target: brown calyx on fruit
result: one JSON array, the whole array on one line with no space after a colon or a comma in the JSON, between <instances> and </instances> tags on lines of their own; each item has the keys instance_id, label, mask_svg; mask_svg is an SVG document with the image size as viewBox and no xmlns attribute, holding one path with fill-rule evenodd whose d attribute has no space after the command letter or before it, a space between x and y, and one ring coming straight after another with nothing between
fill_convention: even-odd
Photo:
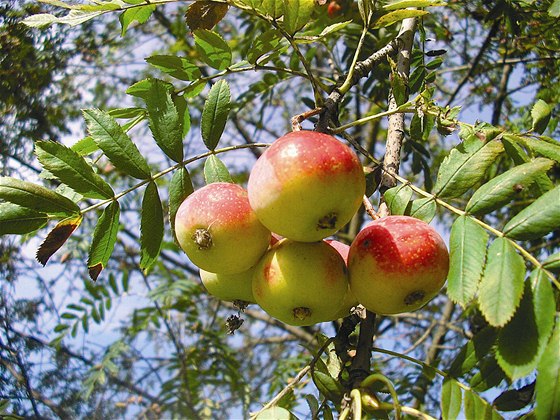
<instances>
[{"instance_id":1,"label":"brown calyx on fruit","mask_svg":"<svg viewBox=\"0 0 560 420\"><path fill-rule=\"evenodd\" d=\"M200 250L210 249L213 244L212 237L208 229L202 228L198 228L192 236L193 241L195 242Z\"/></svg>"},{"instance_id":2,"label":"brown calyx on fruit","mask_svg":"<svg viewBox=\"0 0 560 420\"><path fill-rule=\"evenodd\" d=\"M421 290L417 290L412 292L405 297L404 302L407 305L412 305L418 302L423 300L425 296L425 292Z\"/></svg>"},{"instance_id":3,"label":"brown calyx on fruit","mask_svg":"<svg viewBox=\"0 0 560 420\"><path fill-rule=\"evenodd\" d=\"M336 212L331 212L320 218L317 224L317 229L333 229L336 227L336 223L338 218L338 216Z\"/></svg>"},{"instance_id":4,"label":"brown calyx on fruit","mask_svg":"<svg viewBox=\"0 0 560 420\"><path fill-rule=\"evenodd\" d=\"M294 318L295 318L302 321L311 316L312 312L310 308L304 307L298 307L293 309L293 314Z\"/></svg>"}]
</instances>

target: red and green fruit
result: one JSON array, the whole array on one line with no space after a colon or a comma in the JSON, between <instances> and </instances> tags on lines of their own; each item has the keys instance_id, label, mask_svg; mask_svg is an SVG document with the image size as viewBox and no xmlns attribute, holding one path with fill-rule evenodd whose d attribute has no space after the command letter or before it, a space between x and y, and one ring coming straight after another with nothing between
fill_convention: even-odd
<instances>
[{"instance_id":1,"label":"red and green fruit","mask_svg":"<svg viewBox=\"0 0 560 420\"><path fill-rule=\"evenodd\" d=\"M357 235L350 248L348 264L351 290L365 308L379 314L394 314L417 310L437 295L445 282L449 267L449 257L447 248L442 238L431 226L420 220L406 216L390 216L373 221Z\"/></svg>"},{"instance_id":2,"label":"red and green fruit","mask_svg":"<svg viewBox=\"0 0 560 420\"><path fill-rule=\"evenodd\" d=\"M239 301L255 303L252 291L252 280L255 269L254 267L246 271L240 273L230 274L221 274L213 273L200 269L200 278L208 293L220 300L229 301Z\"/></svg>"},{"instance_id":3,"label":"red and green fruit","mask_svg":"<svg viewBox=\"0 0 560 420\"><path fill-rule=\"evenodd\" d=\"M204 270L214 273L227 274L240 273L246 271L255 265L268 248L271 238L270 231L263 226L256 216L249 204L247 193L242 187L235 184L219 182L206 185L189 195L180 206L177 212L175 222L175 230L178 242L193 264Z\"/></svg>"},{"instance_id":4,"label":"red and green fruit","mask_svg":"<svg viewBox=\"0 0 560 420\"><path fill-rule=\"evenodd\" d=\"M257 216L268 229L282 236L296 241L309 242L318 241L336 232L350 220L360 207L365 189L365 179L362 166L356 154L346 145L329 135L311 131L299 131L289 133L275 141L259 158L251 171L248 183L249 201Z\"/></svg>"},{"instance_id":5,"label":"red and green fruit","mask_svg":"<svg viewBox=\"0 0 560 420\"><path fill-rule=\"evenodd\" d=\"M283 239L272 247L257 265L252 288L254 297L257 303L270 315L285 323L292 325L305 326L331 320L339 309L348 288L347 271L343 258L335 249L323 241L311 243L298 242Z\"/></svg>"}]
</instances>

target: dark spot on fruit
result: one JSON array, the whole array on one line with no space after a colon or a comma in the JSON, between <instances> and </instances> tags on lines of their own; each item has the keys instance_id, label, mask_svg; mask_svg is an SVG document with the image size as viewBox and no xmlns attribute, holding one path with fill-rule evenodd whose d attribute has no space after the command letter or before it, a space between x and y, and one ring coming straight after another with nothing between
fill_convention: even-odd
<instances>
[{"instance_id":1,"label":"dark spot on fruit","mask_svg":"<svg viewBox=\"0 0 560 420\"><path fill-rule=\"evenodd\" d=\"M412 292L405 297L404 302L407 305L412 305L418 302L423 300L425 296L425 292L421 290L416 291Z\"/></svg>"},{"instance_id":2,"label":"dark spot on fruit","mask_svg":"<svg viewBox=\"0 0 560 420\"><path fill-rule=\"evenodd\" d=\"M311 309L310 309L306 307L298 307L293 309L293 315L295 319L302 320L302 321L309 317L312 313Z\"/></svg>"},{"instance_id":3,"label":"dark spot on fruit","mask_svg":"<svg viewBox=\"0 0 560 420\"><path fill-rule=\"evenodd\" d=\"M524 190L524 186L521 184L518 183L513 186L513 188L514 192L519 193L523 191Z\"/></svg>"},{"instance_id":4,"label":"dark spot on fruit","mask_svg":"<svg viewBox=\"0 0 560 420\"><path fill-rule=\"evenodd\" d=\"M333 229L336 227L337 217L338 219L337 213L333 212L331 212L324 216L320 219L319 220L317 224L317 229Z\"/></svg>"},{"instance_id":5,"label":"dark spot on fruit","mask_svg":"<svg viewBox=\"0 0 560 420\"><path fill-rule=\"evenodd\" d=\"M211 248L213 244L212 237L208 230L203 228L198 228L192 236L193 241L195 242L200 250L205 250Z\"/></svg>"}]
</instances>

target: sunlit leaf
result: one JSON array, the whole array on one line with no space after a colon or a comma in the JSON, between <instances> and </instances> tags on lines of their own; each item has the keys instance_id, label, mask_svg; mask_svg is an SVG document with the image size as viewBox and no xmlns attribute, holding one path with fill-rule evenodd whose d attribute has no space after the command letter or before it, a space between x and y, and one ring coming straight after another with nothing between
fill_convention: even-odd
<instances>
[{"instance_id":1,"label":"sunlit leaf","mask_svg":"<svg viewBox=\"0 0 560 420\"><path fill-rule=\"evenodd\" d=\"M541 135L545 131L548 124L550 120L552 111L550 106L546 102L541 99L539 99L534 105L531 111L531 115L533 120L532 129Z\"/></svg>"},{"instance_id":2,"label":"sunlit leaf","mask_svg":"<svg viewBox=\"0 0 560 420\"><path fill-rule=\"evenodd\" d=\"M456 419L461 410L462 400L462 393L461 389L455 380L451 379L446 379L443 383L441 394L441 415L444 420L451 419Z\"/></svg>"},{"instance_id":3,"label":"sunlit leaf","mask_svg":"<svg viewBox=\"0 0 560 420\"><path fill-rule=\"evenodd\" d=\"M278 406L274 406L260 412L256 418L256 420L296 420L295 416L289 411L284 408Z\"/></svg>"},{"instance_id":4,"label":"sunlit leaf","mask_svg":"<svg viewBox=\"0 0 560 420\"><path fill-rule=\"evenodd\" d=\"M116 168L138 179L146 179L150 177L150 169L146 161L130 138L112 116L106 112L98 109L86 109L83 113L90 135L98 146L111 161Z\"/></svg>"},{"instance_id":5,"label":"sunlit leaf","mask_svg":"<svg viewBox=\"0 0 560 420\"><path fill-rule=\"evenodd\" d=\"M497 326L503 326L510 320L518 306L523 292L523 287L525 272L525 266L523 258L518 254L512 244L506 238L496 238L489 248L487 255L487 262L480 285L479 295L478 299L480 308L483 314L490 325Z\"/></svg>"},{"instance_id":6,"label":"sunlit leaf","mask_svg":"<svg viewBox=\"0 0 560 420\"><path fill-rule=\"evenodd\" d=\"M474 298L483 272L486 256L486 248L489 236L484 229L469 217L465 216L460 216L455 221L452 226L449 243L450 253L450 267L448 277L447 293L452 300L464 307Z\"/></svg>"},{"instance_id":7,"label":"sunlit leaf","mask_svg":"<svg viewBox=\"0 0 560 420\"><path fill-rule=\"evenodd\" d=\"M470 132L466 129L462 129L462 136L465 137L463 142L451 150L450 154L446 157L440 167L436 183L433 191L437 196L453 198L461 196L480 181L485 175L486 170L504 150L501 141L491 139L494 132L487 133L483 131Z\"/></svg>"},{"instance_id":8,"label":"sunlit leaf","mask_svg":"<svg viewBox=\"0 0 560 420\"><path fill-rule=\"evenodd\" d=\"M78 193L89 198L97 198L102 199L114 197L114 191L93 169L78 153L58 142L46 141L40 141L35 143L35 152L40 163L46 169L58 179Z\"/></svg>"},{"instance_id":9,"label":"sunlit leaf","mask_svg":"<svg viewBox=\"0 0 560 420\"><path fill-rule=\"evenodd\" d=\"M530 205L522 210L509 221L505 226L503 230L504 235L511 238L519 240L525 240L539 238L556 229L560 228L560 186L557 187L547 192L538 198Z\"/></svg>"},{"instance_id":10,"label":"sunlit leaf","mask_svg":"<svg viewBox=\"0 0 560 420\"><path fill-rule=\"evenodd\" d=\"M400 215L404 214L407 207L412 196L413 192L411 188L408 185L404 184L388 189L384 194L384 198L387 205L392 215Z\"/></svg>"},{"instance_id":11,"label":"sunlit leaf","mask_svg":"<svg viewBox=\"0 0 560 420\"><path fill-rule=\"evenodd\" d=\"M466 419L482 419L487 420L502 419L502 416L496 411L493 408L488 402L484 400L474 392L470 390L464 390L464 407L463 411Z\"/></svg>"},{"instance_id":12,"label":"sunlit leaf","mask_svg":"<svg viewBox=\"0 0 560 420\"><path fill-rule=\"evenodd\" d=\"M210 66L218 70L224 70L231 65L232 59L232 53L230 48L224 39L217 33L204 29L200 29L194 32L195 42L196 48L204 62Z\"/></svg>"},{"instance_id":13,"label":"sunlit leaf","mask_svg":"<svg viewBox=\"0 0 560 420\"><path fill-rule=\"evenodd\" d=\"M410 202L405 213L415 218L422 220L427 223L430 223L435 216L437 208L436 202L431 198L420 198L414 200Z\"/></svg>"},{"instance_id":14,"label":"sunlit leaf","mask_svg":"<svg viewBox=\"0 0 560 420\"><path fill-rule=\"evenodd\" d=\"M389 26L395 23L403 20L409 18L419 17L430 13L424 10L408 10L395 10L383 15L374 22L373 28L381 28Z\"/></svg>"},{"instance_id":15,"label":"sunlit leaf","mask_svg":"<svg viewBox=\"0 0 560 420\"><path fill-rule=\"evenodd\" d=\"M122 13L119 18L121 25L121 36L124 36L127 30L131 23L135 21L141 24L145 23L150 17L153 12L155 11L156 7L155 5L145 5L145 6L129 8Z\"/></svg>"},{"instance_id":16,"label":"sunlit leaf","mask_svg":"<svg viewBox=\"0 0 560 420\"><path fill-rule=\"evenodd\" d=\"M421 8L425 7L438 6L444 6L448 4L444 1L424 0L396 0L398 1L393 1L383 6L383 9L388 10L392 10L403 9L411 7Z\"/></svg>"},{"instance_id":17,"label":"sunlit leaf","mask_svg":"<svg viewBox=\"0 0 560 420\"><path fill-rule=\"evenodd\" d=\"M206 183L208 184L216 182L233 182L228 170L224 163L215 155L210 155L206 160L204 166L204 175Z\"/></svg>"},{"instance_id":18,"label":"sunlit leaf","mask_svg":"<svg viewBox=\"0 0 560 420\"><path fill-rule=\"evenodd\" d=\"M304 27L310 20L315 4L314 0L283 0L284 8L284 13L283 24L288 33L292 35Z\"/></svg>"},{"instance_id":19,"label":"sunlit leaf","mask_svg":"<svg viewBox=\"0 0 560 420\"><path fill-rule=\"evenodd\" d=\"M548 159L542 158L538 158L527 163L517 166L494 178L482 186L473 194L466 207L466 211L472 213L487 213L502 207L509 202L522 191L528 189L538 177L545 173L552 167L554 162Z\"/></svg>"}]
</instances>

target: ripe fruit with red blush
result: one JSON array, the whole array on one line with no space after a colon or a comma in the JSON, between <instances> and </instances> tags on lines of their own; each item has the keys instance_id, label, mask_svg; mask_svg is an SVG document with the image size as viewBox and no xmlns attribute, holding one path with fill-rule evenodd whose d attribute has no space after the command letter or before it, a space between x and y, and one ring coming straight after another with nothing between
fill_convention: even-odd
<instances>
[{"instance_id":1,"label":"ripe fruit with red blush","mask_svg":"<svg viewBox=\"0 0 560 420\"><path fill-rule=\"evenodd\" d=\"M257 266L252 285L253 295L257 303L270 315L287 324L301 326L305 326L331 320L339 309L348 288L347 272L344 260L336 250L324 242L304 243L283 239L272 247L261 260Z\"/></svg>"},{"instance_id":2,"label":"ripe fruit with red blush","mask_svg":"<svg viewBox=\"0 0 560 420\"><path fill-rule=\"evenodd\" d=\"M447 248L442 238L431 226L420 220L406 216L389 216L374 221L359 232L351 246L348 264L351 290L365 308L379 314L394 314L417 310L437 295L445 282L449 267L449 256Z\"/></svg>"},{"instance_id":3,"label":"ripe fruit with red blush","mask_svg":"<svg viewBox=\"0 0 560 420\"><path fill-rule=\"evenodd\" d=\"M309 242L318 241L334 233L346 224L359 209L365 189L365 179L362 166L356 154L347 146L330 135L309 131L299 131L289 133L275 141L259 158L251 171L248 183L249 201L257 216L268 229L282 236L296 241Z\"/></svg>"},{"instance_id":4,"label":"ripe fruit with red blush","mask_svg":"<svg viewBox=\"0 0 560 420\"><path fill-rule=\"evenodd\" d=\"M228 301L241 301L251 303L255 303L252 291L252 279L254 272L254 266L248 270L240 273L230 274L221 274L213 273L200 269L200 277L202 282L209 294L221 300Z\"/></svg>"},{"instance_id":5,"label":"ripe fruit with red blush","mask_svg":"<svg viewBox=\"0 0 560 420\"><path fill-rule=\"evenodd\" d=\"M194 192L186 198L177 211L175 223L175 229L178 242L191 261L200 268L213 273L230 274L243 272L254 266L267 249L270 243L271 237L270 231L262 225L249 205L246 191L236 184L219 182L207 185Z\"/></svg>"}]
</instances>

